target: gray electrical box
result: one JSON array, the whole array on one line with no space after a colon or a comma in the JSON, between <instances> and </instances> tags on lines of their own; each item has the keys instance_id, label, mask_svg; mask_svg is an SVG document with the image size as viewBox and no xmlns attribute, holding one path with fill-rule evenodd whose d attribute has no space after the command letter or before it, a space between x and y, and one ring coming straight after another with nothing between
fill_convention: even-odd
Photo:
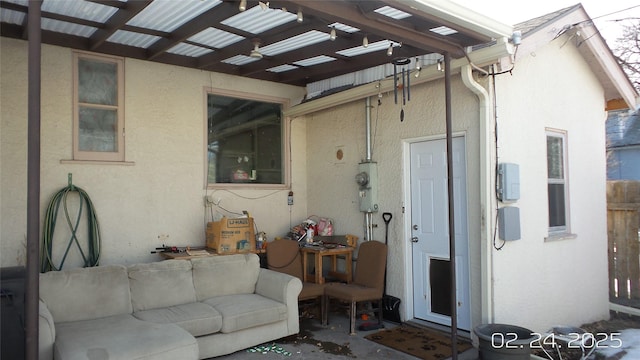
<instances>
[{"instance_id":1,"label":"gray electrical box","mask_svg":"<svg viewBox=\"0 0 640 360\"><path fill-rule=\"evenodd\" d=\"M377 181L378 175L376 162L365 162L358 165L358 173L356 176L356 181L359 186L359 199L360 211L370 213L378 211L378 196L377 191L378 183Z\"/></svg>"},{"instance_id":2,"label":"gray electrical box","mask_svg":"<svg viewBox=\"0 0 640 360\"><path fill-rule=\"evenodd\" d=\"M506 241L514 240L518 240L521 238L520 227L520 219L519 208L510 206L506 207L498 208L499 238Z\"/></svg>"},{"instance_id":3,"label":"gray electrical box","mask_svg":"<svg viewBox=\"0 0 640 360\"><path fill-rule=\"evenodd\" d=\"M498 199L503 202L516 202L520 197L519 165L511 163L500 163L498 166L498 187L497 191Z\"/></svg>"}]
</instances>

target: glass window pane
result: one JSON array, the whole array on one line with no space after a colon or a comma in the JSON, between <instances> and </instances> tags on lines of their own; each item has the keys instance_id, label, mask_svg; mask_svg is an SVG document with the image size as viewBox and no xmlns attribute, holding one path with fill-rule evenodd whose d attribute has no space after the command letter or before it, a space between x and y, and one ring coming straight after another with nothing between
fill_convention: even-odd
<instances>
[{"instance_id":1,"label":"glass window pane","mask_svg":"<svg viewBox=\"0 0 640 360\"><path fill-rule=\"evenodd\" d=\"M117 110L111 110L99 109L84 107L80 107L79 112L79 151L114 152L118 150L117 127Z\"/></svg>"},{"instance_id":2,"label":"glass window pane","mask_svg":"<svg viewBox=\"0 0 640 360\"><path fill-rule=\"evenodd\" d=\"M548 179L564 179L563 158L563 147L562 138L553 136L547 136L547 153L548 175Z\"/></svg>"},{"instance_id":3,"label":"glass window pane","mask_svg":"<svg viewBox=\"0 0 640 360\"><path fill-rule=\"evenodd\" d=\"M117 79L117 64L90 60L81 58L78 62L78 94L80 102L85 103L107 105L117 105L117 92L118 88Z\"/></svg>"},{"instance_id":4,"label":"glass window pane","mask_svg":"<svg viewBox=\"0 0 640 360\"><path fill-rule=\"evenodd\" d=\"M282 104L274 103L209 94L208 99L208 139L207 143L208 173L208 184L235 183L283 184L284 179L282 141Z\"/></svg>"},{"instance_id":5,"label":"glass window pane","mask_svg":"<svg viewBox=\"0 0 640 360\"><path fill-rule=\"evenodd\" d=\"M565 209L565 190L564 192L565 184L548 184L549 217L549 227L555 227L566 226Z\"/></svg>"}]
</instances>

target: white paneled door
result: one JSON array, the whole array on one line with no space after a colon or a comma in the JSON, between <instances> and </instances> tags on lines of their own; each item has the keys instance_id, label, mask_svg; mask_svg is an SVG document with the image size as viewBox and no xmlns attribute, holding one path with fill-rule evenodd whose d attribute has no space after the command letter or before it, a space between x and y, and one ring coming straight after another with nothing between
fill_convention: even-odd
<instances>
[{"instance_id":1,"label":"white paneled door","mask_svg":"<svg viewBox=\"0 0 640 360\"><path fill-rule=\"evenodd\" d=\"M442 139L414 143L410 145L411 232L413 271L414 317L420 319L448 326L451 326L451 281L449 239L446 140ZM454 203L455 239L456 237L457 323L459 329L469 330L470 326L468 233L467 228L467 206L465 144L464 137L454 137L453 142Z\"/></svg>"}]
</instances>

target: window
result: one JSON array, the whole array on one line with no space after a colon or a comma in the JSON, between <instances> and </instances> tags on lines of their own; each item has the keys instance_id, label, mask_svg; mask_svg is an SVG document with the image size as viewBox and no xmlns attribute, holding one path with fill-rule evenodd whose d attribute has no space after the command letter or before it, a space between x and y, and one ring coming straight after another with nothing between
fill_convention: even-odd
<instances>
[{"instance_id":1,"label":"window","mask_svg":"<svg viewBox=\"0 0 640 360\"><path fill-rule=\"evenodd\" d=\"M547 158L548 180L548 203L549 225L549 233L569 233L568 213L567 165L566 133L554 131L547 131Z\"/></svg>"},{"instance_id":2,"label":"window","mask_svg":"<svg viewBox=\"0 0 640 360\"><path fill-rule=\"evenodd\" d=\"M99 56L80 53L74 53L74 119L73 154L74 160L118 161L124 161L124 87L123 60L119 58Z\"/></svg>"},{"instance_id":3,"label":"window","mask_svg":"<svg viewBox=\"0 0 640 360\"><path fill-rule=\"evenodd\" d=\"M280 187L285 186L285 153L283 143L286 128L283 121L282 110L286 100L266 97L260 98L246 94L224 92L220 93L209 91L207 95L207 186L214 186L220 184L258 184L262 187L273 185Z\"/></svg>"}]
</instances>

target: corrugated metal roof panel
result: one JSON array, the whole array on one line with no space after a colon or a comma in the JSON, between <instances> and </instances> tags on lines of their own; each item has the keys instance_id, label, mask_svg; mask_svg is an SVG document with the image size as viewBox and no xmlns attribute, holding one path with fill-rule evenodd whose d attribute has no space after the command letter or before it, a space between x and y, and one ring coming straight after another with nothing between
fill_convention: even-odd
<instances>
[{"instance_id":1,"label":"corrugated metal roof panel","mask_svg":"<svg viewBox=\"0 0 640 360\"><path fill-rule=\"evenodd\" d=\"M330 40L330 34L315 30L311 30L302 34L268 45L261 47L262 54L272 56L282 53L291 51L318 43L324 41Z\"/></svg>"},{"instance_id":2,"label":"corrugated metal roof panel","mask_svg":"<svg viewBox=\"0 0 640 360\"><path fill-rule=\"evenodd\" d=\"M336 52L337 54L350 57L361 55L372 52L388 49L391 44L395 47L398 45L388 40L382 40L369 44L366 48L363 46L359 46L339 51Z\"/></svg>"},{"instance_id":3,"label":"corrugated metal roof panel","mask_svg":"<svg viewBox=\"0 0 640 360\"><path fill-rule=\"evenodd\" d=\"M398 20L413 16L411 14L389 6L384 6L380 8L375 10L375 12L388 17Z\"/></svg>"},{"instance_id":4,"label":"corrugated metal roof panel","mask_svg":"<svg viewBox=\"0 0 640 360\"><path fill-rule=\"evenodd\" d=\"M129 25L162 31L171 32L186 22L221 3L221 0L182 0L178 1L174 0L155 0L136 16L127 23Z\"/></svg>"},{"instance_id":5,"label":"corrugated metal roof panel","mask_svg":"<svg viewBox=\"0 0 640 360\"><path fill-rule=\"evenodd\" d=\"M438 27L430 29L430 31L444 36L454 34L458 32L458 31L455 30L446 26L442 26Z\"/></svg>"},{"instance_id":6,"label":"corrugated metal roof panel","mask_svg":"<svg viewBox=\"0 0 640 360\"><path fill-rule=\"evenodd\" d=\"M193 57L198 57L205 54L213 52L213 50L206 48L189 44L184 43L180 43L175 46L169 49L167 52L175 54L188 56Z\"/></svg>"},{"instance_id":7,"label":"corrugated metal roof panel","mask_svg":"<svg viewBox=\"0 0 640 360\"><path fill-rule=\"evenodd\" d=\"M294 62L295 65L307 67L316 65L336 60L335 58L323 55L319 55L321 56L318 56L302 60Z\"/></svg>"},{"instance_id":8,"label":"corrugated metal roof panel","mask_svg":"<svg viewBox=\"0 0 640 360\"><path fill-rule=\"evenodd\" d=\"M223 24L229 26L254 34L258 34L281 25L292 21L296 21L298 15L284 11L267 8L263 10L259 5L255 6L229 18L221 22Z\"/></svg>"},{"instance_id":9,"label":"corrugated metal roof panel","mask_svg":"<svg viewBox=\"0 0 640 360\"><path fill-rule=\"evenodd\" d=\"M244 55L237 55L230 58L223 60L222 62L233 65L237 65L239 66L248 64L252 62L260 60L260 59Z\"/></svg>"},{"instance_id":10,"label":"corrugated metal roof panel","mask_svg":"<svg viewBox=\"0 0 640 360\"><path fill-rule=\"evenodd\" d=\"M75 24L63 21L55 20L47 18L41 18L41 26L43 30L58 32L87 38L91 36L98 28L88 26Z\"/></svg>"},{"instance_id":11,"label":"corrugated metal roof panel","mask_svg":"<svg viewBox=\"0 0 640 360\"><path fill-rule=\"evenodd\" d=\"M107 39L107 41L127 45L142 48L147 48L154 43L160 39L160 37L152 35L138 33L122 30L118 30Z\"/></svg>"},{"instance_id":12,"label":"corrugated metal roof panel","mask_svg":"<svg viewBox=\"0 0 640 360\"><path fill-rule=\"evenodd\" d=\"M0 21L12 24L22 25L24 22L26 17L24 13L16 11L3 9L0 13Z\"/></svg>"},{"instance_id":13,"label":"corrugated metal roof panel","mask_svg":"<svg viewBox=\"0 0 640 360\"><path fill-rule=\"evenodd\" d=\"M271 72L278 73L284 72L296 69L298 69L298 67L292 65L286 64L275 67L266 69L266 70Z\"/></svg>"},{"instance_id":14,"label":"corrugated metal roof panel","mask_svg":"<svg viewBox=\"0 0 640 360\"><path fill-rule=\"evenodd\" d=\"M333 27L337 30L338 30L349 33L354 33L360 31L360 29L342 23L336 22L329 25L329 27Z\"/></svg>"},{"instance_id":15,"label":"corrugated metal roof panel","mask_svg":"<svg viewBox=\"0 0 640 360\"><path fill-rule=\"evenodd\" d=\"M87 1L58 1L48 0L43 2L42 7L42 11L50 12L97 22L104 22L110 18L117 10L117 8L100 4L98 3Z\"/></svg>"},{"instance_id":16,"label":"corrugated metal roof panel","mask_svg":"<svg viewBox=\"0 0 640 360\"><path fill-rule=\"evenodd\" d=\"M234 34L218 29L210 27L194 35L189 38L190 41L198 43L219 49L223 48L229 45L244 39L244 37Z\"/></svg>"}]
</instances>

